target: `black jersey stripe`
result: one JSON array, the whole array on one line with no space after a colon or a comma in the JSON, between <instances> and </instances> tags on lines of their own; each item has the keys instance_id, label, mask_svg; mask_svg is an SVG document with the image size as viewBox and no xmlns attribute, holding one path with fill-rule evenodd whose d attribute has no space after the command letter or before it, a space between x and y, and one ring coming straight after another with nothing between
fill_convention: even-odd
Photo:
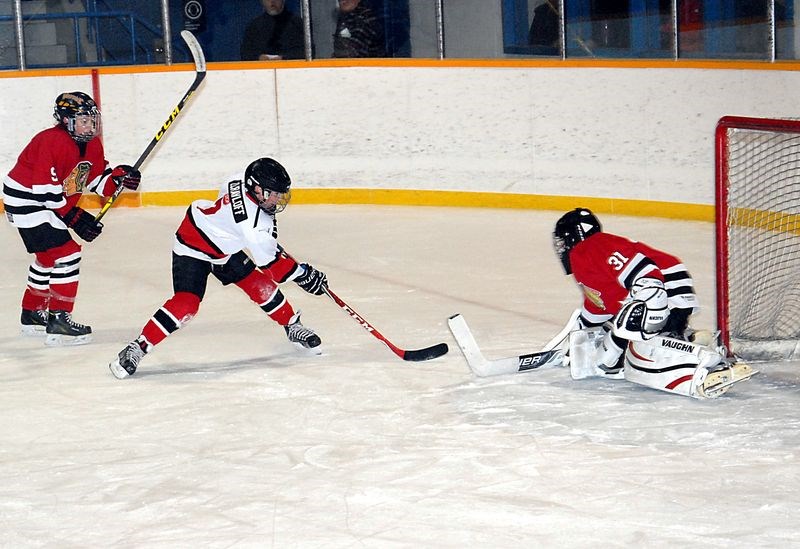
<instances>
[{"instance_id":1,"label":"black jersey stripe","mask_svg":"<svg viewBox=\"0 0 800 549\"><path fill-rule=\"evenodd\" d=\"M667 293L668 297L671 297L683 295L693 295L694 291L693 287L689 285L684 285L686 286L670 287L666 288Z\"/></svg>"},{"instance_id":2,"label":"black jersey stripe","mask_svg":"<svg viewBox=\"0 0 800 549\"><path fill-rule=\"evenodd\" d=\"M63 199L63 195L60 193L52 193L48 192L42 193L36 193L29 191L24 191L4 185L4 192L7 196L24 200L28 200L38 202L59 202Z\"/></svg>"},{"instance_id":3,"label":"black jersey stripe","mask_svg":"<svg viewBox=\"0 0 800 549\"><path fill-rule=\"evenodd\" d=\"M642 272L650 267L657 267L651 259L645 257L630 269L625 278L622 282L625 288L630 289L633 285L634 281L639 277Z\"/></svg>"}]
</instances>

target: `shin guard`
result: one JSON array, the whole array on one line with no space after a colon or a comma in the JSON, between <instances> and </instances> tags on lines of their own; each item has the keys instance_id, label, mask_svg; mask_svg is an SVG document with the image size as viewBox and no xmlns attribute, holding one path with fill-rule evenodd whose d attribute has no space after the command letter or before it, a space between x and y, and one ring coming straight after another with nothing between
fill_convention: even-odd
<instances>
[{"instance_id":1,"label":"shin guard","mask_svg":"<svg viewBox=\"0 0 800 549\"><path fill-rule=\"evenodd\" d=\"M178 292L158 309L146 324L140 337L148 346L148 350L179 329L193 318L198 311L201 299L196 295L188 292Z\"/></svg>"},{"instance_id":2,"label":"shin guard","mask_svg":"<svg viewBox=\"0 0 800 549\"><path fill-rule=\"evenodd\" d=\"M242 280L236 283L251 299L255 303L277 323L285 327L294 313L292 308L278 287L278 285L270 275L260 270L255 270Z\"/></svg>"}]
</instances>

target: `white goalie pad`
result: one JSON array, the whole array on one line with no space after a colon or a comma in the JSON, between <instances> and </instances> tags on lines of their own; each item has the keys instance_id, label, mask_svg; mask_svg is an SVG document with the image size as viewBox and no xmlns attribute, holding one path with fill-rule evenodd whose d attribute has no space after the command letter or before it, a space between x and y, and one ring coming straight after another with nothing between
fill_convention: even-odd
<instances>
[{"instance_id":1,"label":"white goalie pad","mask_svg":"<svg viewBox=\"0 0 800 549\"><path fill-rule=\"evenodd\" d=\"M577 380L591 377L604 376L604 372L598 368L603 351L602 342L606 332L602 329L599 328L595 329L584 329L571 332L569 340L569 358L570 374L573 380Z\"/></svg>"},{"instance_id":2,"label":"white goalie pad","mask_svg":"<svg viewBox=\"0 0 800 549\"><path fill-rule=\"evenodd\" d=\"M626 380L642 385L663 391L699 399L708 398L715 398L722 395L734 384L748 379L757 372L747 365L731 363L715 349L703 345L662 336L657 336L647 341L631 341L626 352L624 372Z\"/></svg>"},{"instance_id":3,"label":"white goalie pad","mask_svg":"<svg viewBox=\"0 0 800 549\"><path fill-rule=\"evenodd\" d=\"M657 336L646 341L630 341L625 354L623 374L627 381L666 392L700 399L717 398L726 392L732 385L748 379L758 372L746 364L729 362L716 348L663 336ZM602 377L615 379L597 366L602 362L604 331L600 329L573 331L570 336L569 366L571 378L577 380L592 377Z\"/></svg>"},{"instance_id":4,"label":"white goalie pad","mask_svg":"<svg viewBox=\"0 0 800 549\"><path fill-rule=\"evenodd\" d=\"M632 382L649 387L686 396L697 396L697 385L702 383L705 370L697 368L702 363L706 366L713 366L724 360L721 355L700 345L661 336L657 336L647 341L633 341L629 344L625 360L625 378Z\"/></svg>"}]
</instances>

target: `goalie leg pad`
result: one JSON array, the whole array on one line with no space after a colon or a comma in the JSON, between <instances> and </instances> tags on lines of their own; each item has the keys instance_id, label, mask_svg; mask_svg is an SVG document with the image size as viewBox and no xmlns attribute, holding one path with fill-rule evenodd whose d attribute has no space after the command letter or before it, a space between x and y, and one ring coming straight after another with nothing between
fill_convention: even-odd
<instances>
[{"instance_id":1,"label":"goalie leg pad","mask_svg":"<svg viewBox=\"0 0 800 549\"><path fill-rule=\"evenodd\" d=\"M717 350L699 344L661 336L657 336L651 340L640 342L631 342L626 356L625 379L641 385L672 393L699 399L716 398L722 395L734 384L748 379L757 373L748 365L741 363L732 364Z\"/></svg>"},{"instance_id":2,"label":"goalie leg pad","mask_svg":"<svg viewBox=\"0 0 800 549\"><path fill-rule=\"evenodd\" d=\"M697 384L703 382L700 378L707 370L698 367L700 362L699 357L693 352L697 346L686 344L684 348L679 348L666 346L662 347L660 343L671 338L658 337L653 340L645 341L632 341L627 352L625 362L625 379L634 383L648 387L685 396L694 396Z\"/></svg>"},{"instance_id":3,"label":"goalie leg pad","mask_svg":"<svg viewBox=\"0 0 800 549\"><path fill-rule=\"evenodd\" d=\"M575 380L591 377L604 377L614 379L623 379L623 373L614 367L623 351L611 340L611 334L602 329L586 329L574 331L570 334L569 347L569 354L570 376Z\"/></svg>"}]
</instances>

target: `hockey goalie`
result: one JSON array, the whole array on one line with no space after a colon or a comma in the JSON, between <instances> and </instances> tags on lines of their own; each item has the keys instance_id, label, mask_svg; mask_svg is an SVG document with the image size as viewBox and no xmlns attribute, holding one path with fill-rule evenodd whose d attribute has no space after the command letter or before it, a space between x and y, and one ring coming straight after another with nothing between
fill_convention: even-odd
<instances>
[{"instance_id":1,"label":"hockey goalie","mask_svg":"<svg viewBox=\"0 0 800 549\"><path fill-rule=\"evenodd\" d=\"M572 275L584 295L582 307L574 313L565 327L540 352L492 361L483 358L463 318L457 314L449 319L450 328L474 374L482 376L525 371L550 365L568 365L572 379L595 377L624 380L675 394L701 399L719 397L735 384L748 379L756 373L749 365L728 358L726 349L716 343L716 337L708 331L695 331L689 327L689 319L698 306L691 275L677 257L639 242L604 232L597 217L587 208L578 208L563 215L556 224L553 236L555 250L567 275Z\"/></svg>"},{"instance_id":2,"label":"hockey goalie","mask_svg":"<svg viewBox=\"0 0 800 549\"><path fill-rule=\"evenodd\" d=\"M562 216L556 224L553 236L555 249L567 275L572 274L585 295L582 310L569 337L569 366L573 379L597 376L622 379L664 391L696 398L717 398L734 384L750 378L756 372L748 365L728 359L726 350L716 344L716 338L707 331L693 331L688 325L689 317L698 307L691 276L679 258L644 244L602 231L599 219L587 208L578 208Z\"/></svg>"}]
</instances>

